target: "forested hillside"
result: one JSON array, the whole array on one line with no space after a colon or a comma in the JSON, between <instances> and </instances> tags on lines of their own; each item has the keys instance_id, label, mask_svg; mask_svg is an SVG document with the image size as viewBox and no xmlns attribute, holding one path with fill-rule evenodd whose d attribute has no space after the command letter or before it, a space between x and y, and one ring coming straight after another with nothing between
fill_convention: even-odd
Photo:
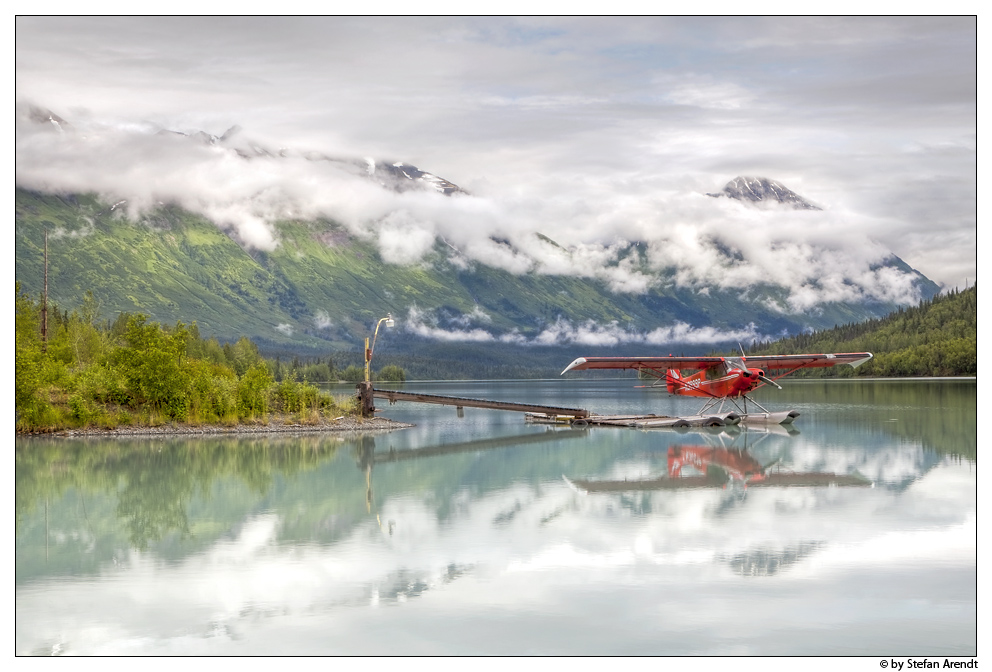
<instances>
[{"instance_id":1,"label":"forested hillside","mask_svg":"<svg viewBox=\"0 0 992 672\"><path fill-rule=\"evenodd\" d=\"M849 324L822 331L810 333L758 345L750 354L783 354L807 352L872 352L875 358L856 369L839 367L798 372L814 377L837 376L948 376L977 375L977 285L961 291L956 290L921 301L916 307L899 310L884 318Z\"/></svg>"}]
</instances>

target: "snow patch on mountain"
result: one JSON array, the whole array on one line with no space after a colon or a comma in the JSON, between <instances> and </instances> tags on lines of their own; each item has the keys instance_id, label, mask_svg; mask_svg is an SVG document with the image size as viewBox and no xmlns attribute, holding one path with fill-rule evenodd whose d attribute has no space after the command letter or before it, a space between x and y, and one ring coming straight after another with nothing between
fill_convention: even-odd
<instances>
[{"instance_id":1,"label":"snow patch on mountain","mask_svg":"<svg viewBox=\"0 0 992 672\"><path fill-rule=\"evenodd\" d=\"M715 197L722 196L741 201L760 204L776 203L797 210L821 210L821 208L811 203L798 194L776 181L762 177L751 177L741 176L731 180L720 193L708 195Z\"/></svg>"}]
</instances>

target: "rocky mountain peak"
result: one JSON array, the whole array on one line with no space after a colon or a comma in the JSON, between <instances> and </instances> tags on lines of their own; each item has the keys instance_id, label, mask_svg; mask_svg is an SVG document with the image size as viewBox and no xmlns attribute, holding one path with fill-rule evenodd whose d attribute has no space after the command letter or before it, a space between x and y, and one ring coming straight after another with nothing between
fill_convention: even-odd
<instances>
[{"instance_id":1,"label":"rocky mountain peak","mask_svg":"<svg viewBox=\"0 0 992 672\"><path fill-rule=\"evenodd\" d=\"M822 209L776 181L761 177L738 176L726 184L722 192L707 194L714 197L727 197L748 202L757 203L776 202L795 209L814 210Z\"/></svg>"}]
</instances>

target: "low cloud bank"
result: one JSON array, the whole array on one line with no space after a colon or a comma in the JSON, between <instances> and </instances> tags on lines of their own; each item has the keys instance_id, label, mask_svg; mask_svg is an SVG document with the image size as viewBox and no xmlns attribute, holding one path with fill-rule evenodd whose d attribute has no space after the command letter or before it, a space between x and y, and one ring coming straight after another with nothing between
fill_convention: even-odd
<instances>
[{"instance_id":1,"label":"low cloud bank","mask_svg":"<svg viewBox=\"0 0 992 672\"><path fill-rule=\"evenodd\" d=\"M477 307L473 313L443 321L435 313L411 306L400 326L409 333L433 340L456 342L501 343L530 346L584 345L606 347L631 344L662 345L711 345L736 341L745 342L768 339L759 333L753 323L743 328L723 330L712 327L695 327L683 322L645 332L622 327L615 320L603 325L591 320L576 323L561 317L531 338L525 337L516 330L501 334L480 326L491 322L491 317Z\"/></svg>"}]
</instances>

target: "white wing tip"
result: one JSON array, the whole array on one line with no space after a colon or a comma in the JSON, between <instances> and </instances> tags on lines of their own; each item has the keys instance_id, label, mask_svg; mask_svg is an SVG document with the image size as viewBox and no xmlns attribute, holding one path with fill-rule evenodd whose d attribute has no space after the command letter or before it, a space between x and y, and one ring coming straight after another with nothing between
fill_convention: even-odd
<instances>
[{"instance_id":1,"label":"white wing tip","mask_svg":"<svg viewBox=\"0 0 992 672\"><path fill-rule=\"evenodd\" d=\"M560 375L563 375L570 370L587 362L586 358L581 357L576 359L572 362L562 371Z\"/></svg>"},{"instance_id":2,"label":"white wing tip","mask_svg":"<svg viewBox=\"0 0 992 672\"><path fill-rule=\"evenodd\" d=\"M857 367L873 358L873 353L866 353L867 357L850 363L850 365L853 369Z\"/></svg>"}]
</instances>

